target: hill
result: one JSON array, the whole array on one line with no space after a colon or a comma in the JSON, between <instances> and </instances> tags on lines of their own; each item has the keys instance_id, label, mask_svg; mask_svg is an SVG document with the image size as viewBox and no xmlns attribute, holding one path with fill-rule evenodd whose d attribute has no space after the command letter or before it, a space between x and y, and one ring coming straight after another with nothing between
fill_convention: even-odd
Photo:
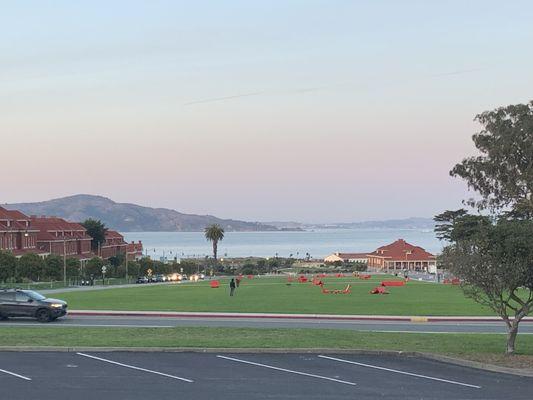
<instances>
[{"instance_id":1,"label":"hill","mask_svg":"<svg viewBox=\"0 0 533 400\"><path fill-rule=\"evenodd\" d=\"M171 209L146 207L127 203L117 203L106 197L81 194L42 202L28 203L5 204L6 208L19 210L28 215L40 215L57 216L73 221L82 221L88 218L100 219L110 228L125 232L130 231L201 231L208 225L216 223L220 225L227 231L276 231L276 227L260 223L218 218L210 215L198 215L181 213Z\"/></svg>"}]
</instances>

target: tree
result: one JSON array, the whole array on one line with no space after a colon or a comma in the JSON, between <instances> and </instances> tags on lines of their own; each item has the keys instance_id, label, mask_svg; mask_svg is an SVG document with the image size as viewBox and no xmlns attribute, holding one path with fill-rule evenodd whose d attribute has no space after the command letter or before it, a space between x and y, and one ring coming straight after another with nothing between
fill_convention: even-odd
<instances>
[{"instance_id":1,"label":"tree","mask_svg":"<svg viewBox=\"0 0 533 400\"><path fill-rule=\"evenodd\" d=\"M67 278L78 278L80 275L80 262L78 259L74 258L67 258L66 261L66 270Z\"/></svg>"},{"instance_id":2,"label":"tree","mask_svg":"<svg viewBox=\"0 0 533 400\"><path fill-rule=\"evenodd\" d=\"M0 282L4 282L11 278L15 278L15 274L17 263L17 259L12 253L4 251L0 251Z\"/></svg>"},{"instance_id":3,"label":"tree","mask_svg":"<svg viewBox=\"0 0 533 400\"><path fill-rule=\"evenodd\" d=\"M515 341L520 321L530 312L533 304L533 103L513 105L482 113L475 118L482 126L482 130L473 136L474 144L479 152L478 156L466 158L450 170L450 175L464 179L469 187L480 195L480 199L471 199L465 202L479 211L488 211L490 215L471 215L465 210L447 211L435 217L437 236L449 243L444 249L441 259L442 264L463 281L462 286L465 295L493 309L503 320L508 328L507 353L512 354L515 349Z\"/></svg>"},{"instance_id":4,"label":"tree","mask_svg":"<svg viewBox=\"0 0 533 400\"><path fill-rule=\"evenodd\" d=\"M44 271L45 263L41 257L36 254L32 253L28 253L23 255L22 255L18 261L18 275L22 278L26 278L33 281L38 281L40 277L44 275Z\"/></svg>"},{"instance_id":5,"label":"tree","mask_svg":"<svg viewBox=\"0 0 533 400\"><path fill-rule=\"evenodd\" d=\"M51 254L45 258L44 274L47 279L54 280L58 280L62 279L63 263L63 258L57 255Z\"/></svg>"},{"instance_id":6,"label":"tree","mask_svg":"<svg viewBox=\"0 0 533 400\"><path fill-rule=\"evenodd\" d=\"M217 258L217 254L218 242L224 238L224 230L221 226L217 224L212 224L214 225L207 226L204 231L207 240L212 242L213 250L213 257L216 262Z\"/></svg>"},{"instance_id":7,"label":"tree","mask_svg":"<svg viewBox=\"0 0 533 400\"><path fill-rule=\"evenodd\" d=\"M533 219L533 100L528 104L520 104L503 107L477 115L475 119L482 125L483 129L473 136L473 142L481 155L467 158L453 168L450 172L452 176L464 178L470 188L478 192L481 196L480 200L469 200L469 204L482 209L489 209L493 211L509 210L513 215Z\"/></svg>"},{"instance_id":8,"label":"tree","mask_svg":"<svg viewBox=\"0 0 533 400\"><path fill-rule=\"evenodd\" d=\"M88 219L80 224L87 230L87 234L92 237L91 245L92 251L98 251L101 244L105 242L105 237L107 229L104 223L99 220L92 219Z\"/></svg>"},{"instance_id":9,"label":"tree","mask_svg":"<svg viewBox=\"0 0 533 400\"><path fill-rule=\"evenodd\" d=\"M507 353L512 354L515 350L515 342L520 321L533 309L533 221L508 220L503 218L494 224L488 216L465 215L446 222L441 220L441 229L446 229L446 234L450 236L452 241L450 245L446 246L440 259L443 267L462 280L461 286L466 296L481 304L489 307L502 318L507 327Z\"/></svg>"},{"instance_id":10,"label":"tree","mask_svg":"<svg viewBox=\"0 0 533 400\"><path fill-rule=\"evenodd\" d=\"M91 259L86 263L85 272L86 275L96 277L101 275L101 269L104 264L103 260L98 257L94 257Z\"/></svg>"}]
</instances>

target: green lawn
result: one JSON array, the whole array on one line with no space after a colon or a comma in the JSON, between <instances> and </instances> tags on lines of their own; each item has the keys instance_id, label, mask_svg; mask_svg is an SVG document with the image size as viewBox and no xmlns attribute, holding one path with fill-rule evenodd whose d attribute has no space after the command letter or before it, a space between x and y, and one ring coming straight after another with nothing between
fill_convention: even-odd
<instances>
[{"instance_id":1,"label":"green lawn","mask_svg":"<svg viewBox=\"0 0 533 400\"><path fill-rule=\"evenodd\" d=\"M352 314L455 316L468 315L495 315L491 311L464 297L460 289L455 286L412 281L403 287L390 287L390 295L370 295L369 291L385 278L390 280L391 277L376 276L369 281L364 281L353 278L325 278L325 288L343 288L347 283L352 283L352 293L348 295L331 295L322 294L319 287L308 284L293 283L287 286L286 278L256 278L251 280L245 279L237 290L235 297L229 297L227 278L221 281L221 288L211 289L208 282L189 283L153 286L145 285L133 288L129 288L59 293L52 296L67 300L71 309L181 311L301 313Z\"/></svg>"},{"instance_id":2,"label":"green lawn","mask_svg":"<svg viewBox=\"0 0 533 400\"><path fill-rule=\"evenodd\" d=\"M324 348L416 351L458 355L478 354L503 354L505 347L505 334L436 334L414 333L405 334L393 333L361 332L345 330L307 329L276 329L183 327L169 328L112 328L48 327L44 326L37 329L33 327L1 327L2 346L54 346L137 347L190 347L213 348ZM533 335L519 335L517 341L517 354L533 355Z\"/></svg>"}]
</instances>

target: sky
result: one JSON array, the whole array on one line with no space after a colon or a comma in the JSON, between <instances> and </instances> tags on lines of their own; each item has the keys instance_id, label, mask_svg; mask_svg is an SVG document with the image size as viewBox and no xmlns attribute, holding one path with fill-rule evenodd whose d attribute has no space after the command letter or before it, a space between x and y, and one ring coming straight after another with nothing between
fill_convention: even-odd
<instances>
[{"instance_id":1,"label":"sky","mask_svg":"<svg viewBox=\"0 0 533 400\"><path fill-rule=\"evenodd\" d=\"M533 98L533 3L529 1L260 1L18 1L0 1L0 203L40 201L79 193L103 195L117 201L253 221L290 220L309 222L340 222L425 216L460 207L461 200L472 196L463 182L449 176L448 171L464 157L476 154L470 136L481 129L473 119L477 113L504 105L528 102Z\"/></svg>"}]
</instances>

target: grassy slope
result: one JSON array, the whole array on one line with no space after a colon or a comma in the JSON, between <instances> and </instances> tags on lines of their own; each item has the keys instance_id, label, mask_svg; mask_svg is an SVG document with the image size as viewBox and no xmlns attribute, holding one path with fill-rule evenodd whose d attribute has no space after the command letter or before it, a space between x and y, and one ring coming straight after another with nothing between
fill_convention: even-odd
<instances>
[{"instance_id":1,"label":"grassy slope","mask_svg":"<svg viewBox=\"0 0 533 400\"><path fill-rule=\"evenodd\" d=\"M240 312L318 313L345 314L411 315L494 315L491 311L464 297L460 289L455 286L418 282L410 282L404 287L390 287L390 295L370 295L369 291L385 278L381 276L368 281L363 281L352 278L329 278L325 280L325 286L331 288L342 288L348 283L352 283L352 293L348 295L323 295L319 288L310 284L294 283L288 286L285 278L258 278L251 280L244 280L235 297L229 298L227 287L227 280L222 280L222 287L218 289L211 289L206 282L104 290L100 291L70 292L53 295L68 301L70 309L187 311Z\"/></svg>"}]
</instances>

